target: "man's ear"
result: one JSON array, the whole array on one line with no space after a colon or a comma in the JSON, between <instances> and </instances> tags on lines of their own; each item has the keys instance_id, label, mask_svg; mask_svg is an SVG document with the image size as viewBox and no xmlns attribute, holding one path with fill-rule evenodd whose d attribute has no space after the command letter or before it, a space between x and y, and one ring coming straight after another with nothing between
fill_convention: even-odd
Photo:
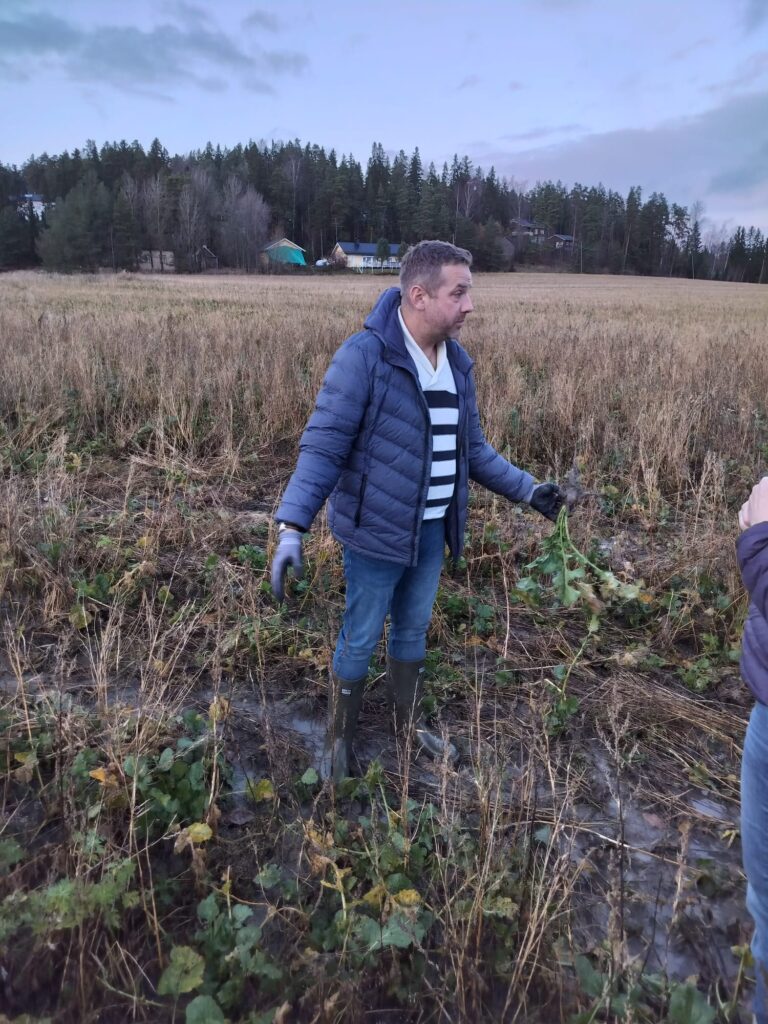
<instances>
[{"instance_id":1,"label":"man's ear","mask_svg":"<svg viewBox=\"0 0 768 1024\"><path fill-rule=\"evenodd\" d=\"M413 308L420 311L423 310L428 293L422 284L416 283L411 286L408 291L408 304Z\"/></svg>"}]
</instances>

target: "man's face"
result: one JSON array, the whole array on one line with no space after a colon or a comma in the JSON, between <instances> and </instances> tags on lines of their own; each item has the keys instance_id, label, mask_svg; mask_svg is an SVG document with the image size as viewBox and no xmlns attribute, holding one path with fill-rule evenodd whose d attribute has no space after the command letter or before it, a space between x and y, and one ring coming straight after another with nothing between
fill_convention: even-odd
<instances>
[{"instance_id":1,"label":"man's face","mask_svg":"<svg viewBox=\"0 0 768 1024\"><path fill-rule=\"evenodd\" d=\"M462 264L449 264L443 266L438 286L431 295L425 293L425 319L436 340L441 340L447 337L458 337L466 317L474 309L470 294L472 283L470 268Z\"/></svg>"}]
</instances>

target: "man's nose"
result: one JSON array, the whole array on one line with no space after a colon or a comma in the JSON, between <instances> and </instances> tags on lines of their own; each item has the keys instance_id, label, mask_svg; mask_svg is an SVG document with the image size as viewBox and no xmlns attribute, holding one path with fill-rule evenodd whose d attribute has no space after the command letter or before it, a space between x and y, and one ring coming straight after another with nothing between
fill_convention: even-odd
<instances>
[{"instance_id":1,"label":"man's nose","mask_svg":"<svg viewBox=\"0 0 768 1024\"><path fill-rule=\"evenodd\" d=\"M472 300L469 294L467 292L464 297L463 306L463 313L467 314L473 311L474 308Z\"/></svg>"}]
</instances>

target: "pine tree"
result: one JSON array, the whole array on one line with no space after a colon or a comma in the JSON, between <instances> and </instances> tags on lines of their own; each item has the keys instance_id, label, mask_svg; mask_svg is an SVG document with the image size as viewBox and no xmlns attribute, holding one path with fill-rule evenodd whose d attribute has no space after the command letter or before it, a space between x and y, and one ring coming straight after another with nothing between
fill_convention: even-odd
<instances>
[{"instance_id":1,"label":"pine tree","mask_svg":"<svg viewBox=\"0 0 768 1024\"><path fill-rule=\"evenodd\" d=\"M48 269L63 271L94 271L101 266L114 266L111 199L105 185L97 180L94 172L89 171L82 180L64 199L58 200L49 217L49 226L39 238L37 247L44 266Z\"/></svg>"}]
</instances>

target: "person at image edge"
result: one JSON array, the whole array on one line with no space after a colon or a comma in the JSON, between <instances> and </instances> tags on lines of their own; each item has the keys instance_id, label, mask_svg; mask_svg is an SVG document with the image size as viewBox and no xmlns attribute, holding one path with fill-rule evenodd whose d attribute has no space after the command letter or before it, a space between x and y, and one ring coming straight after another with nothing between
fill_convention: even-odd
<instances>
[{"instance_id":1,"label":"person at image edge","mask_svg":"<svg viewBox=\"0 0 768 1024\"><path fill-rule=\"evenodd\" d=\"M737 541L737 552L742 578L751 600L743 634L741 665L742 676L756 699L750 718L744 744L741 778L741 830L743 862L747 881L747 907L755 922L752 948L755 964L756 983L754 1010L756 1024L768 1024L768 477L763 477L740 509L739 524L742 532Z\"/></svg>"}]
</instances>

